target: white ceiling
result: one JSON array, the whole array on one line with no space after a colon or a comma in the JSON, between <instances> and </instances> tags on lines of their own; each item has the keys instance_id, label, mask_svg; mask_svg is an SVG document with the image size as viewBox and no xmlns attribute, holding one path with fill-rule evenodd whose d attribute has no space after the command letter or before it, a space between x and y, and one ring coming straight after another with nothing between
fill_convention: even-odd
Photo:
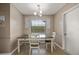
<instances>
[{"instance_id":1,"label":"white ceiling","mask_svg":"<svg viewBox=\"0 0 79 59\"><path fill-rule=\"evenodd\" d=\"M64 3L39 3L41 10L42 8L43 14L44 15L53 15L54 14L59 10L66 4ZM35 3L13 3L14 6L24 15L33 15L34 12L37 11L36 5L37 6L39 4Z\"/></svg>"}]
</instances>

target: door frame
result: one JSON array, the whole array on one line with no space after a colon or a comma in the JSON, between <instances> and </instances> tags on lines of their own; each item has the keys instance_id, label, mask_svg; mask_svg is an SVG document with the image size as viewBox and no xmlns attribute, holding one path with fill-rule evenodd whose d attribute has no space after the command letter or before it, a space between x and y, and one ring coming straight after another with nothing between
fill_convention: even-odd
<instances>
[{"instance_id":1,"label":"door frame","mask_svg":"<svg viewBox=\"0 0 79 59\"><path fill-rule=\"evenodd\" d=\"M63 18L62 16L63 22L63 35L62 39L63 37L62 43L63 41L62 45L62 49L66 50L65 49L66 42L65 44L65 42L67 33L66 32L66 27L67 29L66 24L66 19L65 18L66 14L79 7L79 4L75 5L63 13Z\"/></svg>"}]
</instances>

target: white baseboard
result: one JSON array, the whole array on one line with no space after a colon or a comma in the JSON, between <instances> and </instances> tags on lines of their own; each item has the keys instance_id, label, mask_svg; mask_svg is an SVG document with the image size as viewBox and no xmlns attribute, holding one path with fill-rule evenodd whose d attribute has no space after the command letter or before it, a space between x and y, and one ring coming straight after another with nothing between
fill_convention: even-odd
<instances>
[{"instance_id":1,"label":"white baseboard","mask_svg":"<svg viewBox=\"0 0 79 59\"><path fill-rule=\"evenodd\" d=\"M0 53L0 55L11 55L11 53Z\"/></svg>"},{"instance_id":2,"label":"white baseboard","mask_svg":"<svg viewBox=\"0 0 79 59\"><path fill-rule=\"evenodd\" d=\"M11 55L16 51L18 47L17 47L10 53L0 53L0 55Z\"/></svg>"},{"instance_id":3,"label":"white baseboard","mask_svg":"<svg viewBox=\"0 0 79 59\"><path fill-rule=\"evenodd\" d=\"M58 43L54 42L54 44L58 47L63 50L63 46L62 48Z\"/></svg>"},{"instance_id":4,"label":"white baseboard","mask_svg":"<svg viewBox=\"0 0 79 59\"><path fill-rule=\"evenodd\" d=\"M11 53L0 53L0 55L11 55L17 50L17 46Z\"/></svg>"},{"instance_id":5,"label":"white baseboard","mask_svg":"<svg viewBox=\"0 0 79 59\"><path fill-rule=\"evenodd\" d=\"M17 46L10 54L12 55L18 48Z\"/></svg>"}]
</instances>

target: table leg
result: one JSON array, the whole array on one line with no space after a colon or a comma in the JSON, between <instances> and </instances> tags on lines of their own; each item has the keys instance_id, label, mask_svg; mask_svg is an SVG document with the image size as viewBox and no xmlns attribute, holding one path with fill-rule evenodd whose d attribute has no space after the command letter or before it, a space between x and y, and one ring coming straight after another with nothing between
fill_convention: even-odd
<instances>
[{"instance_id":1,"label":"table leg","mask_svg":"<svg viewBox=\"0 0 79 59\"><path fill-rule=\"evenodd\" d=\"M20 43L18 39L18 54L20 51Z\"/></svg>"},{"instance_id":2,"label":"table leg","mask_svg":"<svg viewBox=\"0 0 79 59\"><path fill-rule=\"evenodd\" d=\"M51 53L53 53L53 40L51 40Z\"/></svg>"}]
</instances>

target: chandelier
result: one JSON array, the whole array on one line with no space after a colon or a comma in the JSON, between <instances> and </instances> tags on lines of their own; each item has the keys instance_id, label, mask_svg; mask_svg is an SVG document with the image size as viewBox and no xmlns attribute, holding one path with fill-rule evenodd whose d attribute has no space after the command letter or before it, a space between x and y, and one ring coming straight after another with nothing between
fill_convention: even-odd
<instances>
[{"instance_id":1,"label":"chandelier","mask_svg":"<svg viewBox=\"0 0 79 59\"><path fill-rule=\"evenodd\" d=\"M37 7L37 11L34 12L35 17L36 16L40 16L41 18L42 14L42 11L40 5L36 5Z\"/></svg>"}]
</instances>

